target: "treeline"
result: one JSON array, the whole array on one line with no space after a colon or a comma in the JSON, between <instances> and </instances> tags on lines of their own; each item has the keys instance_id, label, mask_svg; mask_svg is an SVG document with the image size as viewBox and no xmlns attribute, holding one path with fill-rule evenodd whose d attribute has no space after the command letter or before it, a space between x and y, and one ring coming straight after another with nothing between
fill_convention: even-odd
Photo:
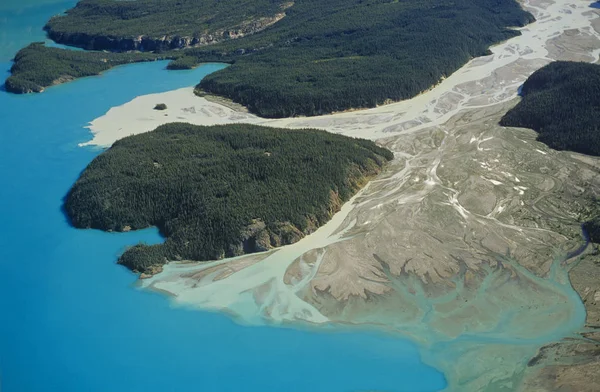
<instances>
[{"instance_id":1,"label":"treeline","mask_svg":"<svg viewBox=\"0 0 600 392\"><path fill-rule=\"evenodd\" d=\"M600 155L600 65L577 62L569 62L558 61L549 64L535 72L527 79L522 88L522 100L501 119L501 125L519 127L530 128L538 132L538 140L557 150L568 150L596 156Z\"/></svg>"},{"instance_id":2,"label":"treeline","mask_svg":"<svg viewBox=\"0 0 600 392\"><path fill-rule=\"evenodd\" d=\"M302 115L317 115L354 108L365 108L412 97L427 89L455 71L472 58L488 53L489 46L519 34L510 26L521 26L533 20L533 16L523 10L515 0L456 0L447 4L434 0L410 1L382 0L297 0L285 12L287 16L272 26L253 35L208 46L177 51L177 58L170 67L175 69L190 68L201 62L223 59L234 65L203 78L199 86L202 90L227 97L246 106L254 113L267 117L280 117ZM140 35L145 34L143 19L121 20L113 26L127 33L133 24ZM75 15L71 11L67 16L56 19L66 23ZM181 11L177 6L164 8L175 15ZM86 18L101 13L102 8L91 12ZM103 4L126 3L102 0ZM230 11L236 15L240 10L234 7ZM219 2L225 5L232 3L228 0ZM176 0L164 0L165 4Z\"/></svg>"},{"instance_id":3,"label":"treeline","mask_svg":"<svg viewBox=\"0 0 600 392\"><path fill-rule=\"evenodd\" d=\"M521 26L533 20L532 16L523 11L514 0L460 0L445 4L435 0L413 1L352 0L298 0L287 12L288 16L268 30L247 39L228 42L224 48L230 52L240 48L248 52L255 48L265 48L256 52L238 57L234 65L204 78L199 86L202 90L228 97L246 106L253 112L265 117L283 117L301 115L319 115L352 108L365 108L412 97L427 89L455 71L472 58L486 54L490 45L519 34L507 26Z\"/></svg>"},{"instance_id":4,"label":"treeline","mask_svg":"<svg viewBox=\"0 0 600 392\"><path fill-rule=\"evenodd\" d=\"M120 259L121 263L136 271L151 271L153 266L164 264L166 260L209 260L261 250L295 241L324 223L372 176L378 173L385 162L393 158L393 154L370 141L331 134L323 131L275 129L244 124L206 127L180 123L159 126L155 131L122 139L90 163L67 195L65 209L75 227L119 231L157 226L166 238L164 245L139 245L126 251Z\"/></svg>"}]
</instances>

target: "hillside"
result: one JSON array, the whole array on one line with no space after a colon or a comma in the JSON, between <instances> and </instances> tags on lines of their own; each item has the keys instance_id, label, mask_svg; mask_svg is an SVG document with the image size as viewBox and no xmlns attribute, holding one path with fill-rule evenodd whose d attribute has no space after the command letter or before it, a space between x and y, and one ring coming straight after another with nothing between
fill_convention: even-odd
<instances>
[{"instance_id":1,"label":"hillside","mask_svg":"<svg viewBox=\"0 0 600 392\"><path fill-rule=\"evenodd\" d=\"M312 116L355 108L366 108L413 97L454 72L472 58L487 54L490 46L519 34L513 27L524 25L534 20L515 0L458 0L444 4L436 0L328 0L298 0L292 3L265 5L265 13L272 13L274 8L286 6L284 18L262 30L233 40L229 39L170 53L175 60L169 67L173 69L191 68L202 62L219 60L231 62L232 66L203 78L199 86L202 90L227 97L247 107L254 113L264 117ZM138 2L117 2L113 0L86 0L63 16L52 19L49 24L50 37L89 48L98 46L59 38L55 33L61 29L73 36L91 30L97 17L104 21L115 7L131 7ZM133 36L142 37L152 32L164 34L180 33L161 23L150 23L147 18L136 17L117 19L110 15L110 23L104 28L110 30L111 42ZM250 5L239 0L220 0L220 6L229 6L229 15L217 13L211 21L215 28L246 18L245 7ZM184 16L178 0L161 0L161 20L178 20ZM44 75L44 63L39 63L22 80L45 87L37 74ZM166 48L143 45L141 39L133 48L149 50ZM196 0L204 8L213 3L208 0ZM111 49L127 50L133 47L119 44ZM99 5L84 12L78 9L91 4ZM190 42L176 43L167 48L186 46ZM50 57L60 56L57 52L43 54ZM157 16L148 11L148 18ZM238 2L247 6L235 7Z\"/></svg>"},{"instance_id":2,"label":"hillside","mask_svg":"<svg viewBox=\"0 0 600 392\"><path fill-rule=\"evenodd\" d=\"M165 244L148 246L141 244L130 249L121 256L120 262L135 271L152 273L168 260L211 260L264 250L295 242L329 220L333 214L393 157L392 153L366 140L356 139L315 130L289 130L268 128L244 124L206 127L180 123L162 125L154 131L122 139L91 162L71 189L66 199L65 210L74 225L80 228L93 228L112 231L125 231L157 226L166 238Z\"/></svg>"}]
</instances>

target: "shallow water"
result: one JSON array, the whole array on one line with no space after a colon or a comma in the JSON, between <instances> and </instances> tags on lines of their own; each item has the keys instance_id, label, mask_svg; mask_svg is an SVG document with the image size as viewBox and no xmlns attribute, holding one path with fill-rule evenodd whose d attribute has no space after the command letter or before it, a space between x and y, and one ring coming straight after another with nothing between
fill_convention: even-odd
<instances>
[{"instance_id":1,"label":"shallow water","mask_svg":"<svg viewBox=\"0 0 600 392\"><path fill-rule=\"evenodd\" d=\"M62 199L80 172L101 151L76 146L92 137L83 126L113 106L122 104L139 95L165 91L195 84L205 75L223 67L212 63L193 71L166 72L164 61L120 67L105 74L48 89L44 94L19 96L0 91L0 216L2 223L0 238L0 387L3 392L50 391L155 391L178 390L227 391L349 391L373 389L392 391L430 391L442 389L446 381L441 373L421 362L418 347L408 341L378 334L328 328L320 332L282 328L240 326L223 314L173 309L165 297L133 288L136 276L113 263L126 246L142 241L153 243L161 240L156 230L117 234L71 229L61 210ZM0 78L5 78L11 65L8 61L18 49L29 42L43 40L42 26L49 17L73 5L75 1L10 1L0 4Z\"/></svg>"}]
</instances>

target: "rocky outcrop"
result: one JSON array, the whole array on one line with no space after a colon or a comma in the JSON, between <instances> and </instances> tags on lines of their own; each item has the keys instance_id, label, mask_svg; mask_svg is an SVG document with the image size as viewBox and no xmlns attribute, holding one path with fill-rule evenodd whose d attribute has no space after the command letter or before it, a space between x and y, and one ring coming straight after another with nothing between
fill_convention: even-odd
<instances>
[{"instance_id":1,"label":"rocky outcrop","mask_svg":"<svg viewBox=\"0 0 600 392\"><path fill-rule=\"evenodd\" d=\"M265 251L271 248L269 234L266 228L266 224L260 219L253 219L252 221L241 234L241 238L240 242L229 246L228 255L231 256L239 256L247 253L251 253Z\"/></svg>"},{"instance_id":2,"label":"rocky outcrop","mask_svg":"<svg viewBox=\"0 0 600 392\"><path fill-rule=\"evenodd\" d=\"M195 36L166 35L158 37L142 35L134 37L123 37L108 35L92 35L84 32L70 33L54 29L51 20L44 28L47 32L49 38L58 43L82 48L88 50L133 51L163 51L215 44L226 40L239 38L259 32L272 25L286 16L283 12L270 17L265 17L245 22L230 29L224 29Z\"/></svg>"},{"instance_id":3,"label":"rocky outcrop","mask_svg":"<svg viewBox=\"0 0 600 392\"><path fill-rule=\"evenodd\" d=\"M12 76L5 81L4 88L7 92L18 94L37 93L43 92L44 88L32 82Z\"/></svg>"},{"instance_id":4,"label":"rocky outcrop","mask_svg":"<svg viewBox=\"0 0 600 392\"><path fill-rule=\"evenodd\" d=\"M242 233L240 242L230 246L224 257L234 257L246 254L266 251L278 247L295 243L318 229L323 222L319 222L314 216L309 216L305 219L307 224L305 229L301 230L290 222L280 222L268 227L261 219L253 219ZM327 208L328 214L328 220L341 209L343 201L337 192L330 191L330 201ZM368 178L364 177L360 182L364 183L368 182Z\"/></svg>"},{"instance_id":5,"label":"rocky outcrop","mask_svg":"<svg viewBox=\"0 0 600 392\"><path fill-rule=\"evenodd\" d=\"M163 266L161 265L152 265L148 267L147 267L145 271L140 274L139 278L142 279L146 279L151 277L163 271Z\"/></svg>"}]
</instances>

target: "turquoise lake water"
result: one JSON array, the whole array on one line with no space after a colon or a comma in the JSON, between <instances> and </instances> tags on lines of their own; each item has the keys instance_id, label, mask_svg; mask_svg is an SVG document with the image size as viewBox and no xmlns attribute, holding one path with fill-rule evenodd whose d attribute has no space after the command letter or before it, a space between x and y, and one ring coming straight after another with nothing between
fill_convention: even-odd
<instances>
[{"instance_id":1,"label":"turquoise lake water","mask_svg":"<svg viewBox=\"0 0 600 392\"><path fill-rule=\"evenodd\" d=\"M89 140L91 136L84 126L113 106L123 104L138 95L165 91L196 84L203 76L223 67L217 64L207 65L193 71L167 72L163 62L122 66L103 75L51 88L39 95L16 96L0 91L0 327L0 391L6 392L49 391L289 391L435 391L445 387L444 375L420 362L419 349L408 341L377 334L342 331L315 332L285 328L240 326L225 315L171 308L167 297L134 289L135 275L114 263L125 247L139 241L156 242L161 240L156 230L123 234L71 229L61 210L62 199L78 175L101 150L77 147L78 143ZM5 80L13 53L29 42L45 39L41 28L48 18L73 5L76 1L30 0L3 0L0 6L0 79Z\"/></svg>"}]
</instances>

